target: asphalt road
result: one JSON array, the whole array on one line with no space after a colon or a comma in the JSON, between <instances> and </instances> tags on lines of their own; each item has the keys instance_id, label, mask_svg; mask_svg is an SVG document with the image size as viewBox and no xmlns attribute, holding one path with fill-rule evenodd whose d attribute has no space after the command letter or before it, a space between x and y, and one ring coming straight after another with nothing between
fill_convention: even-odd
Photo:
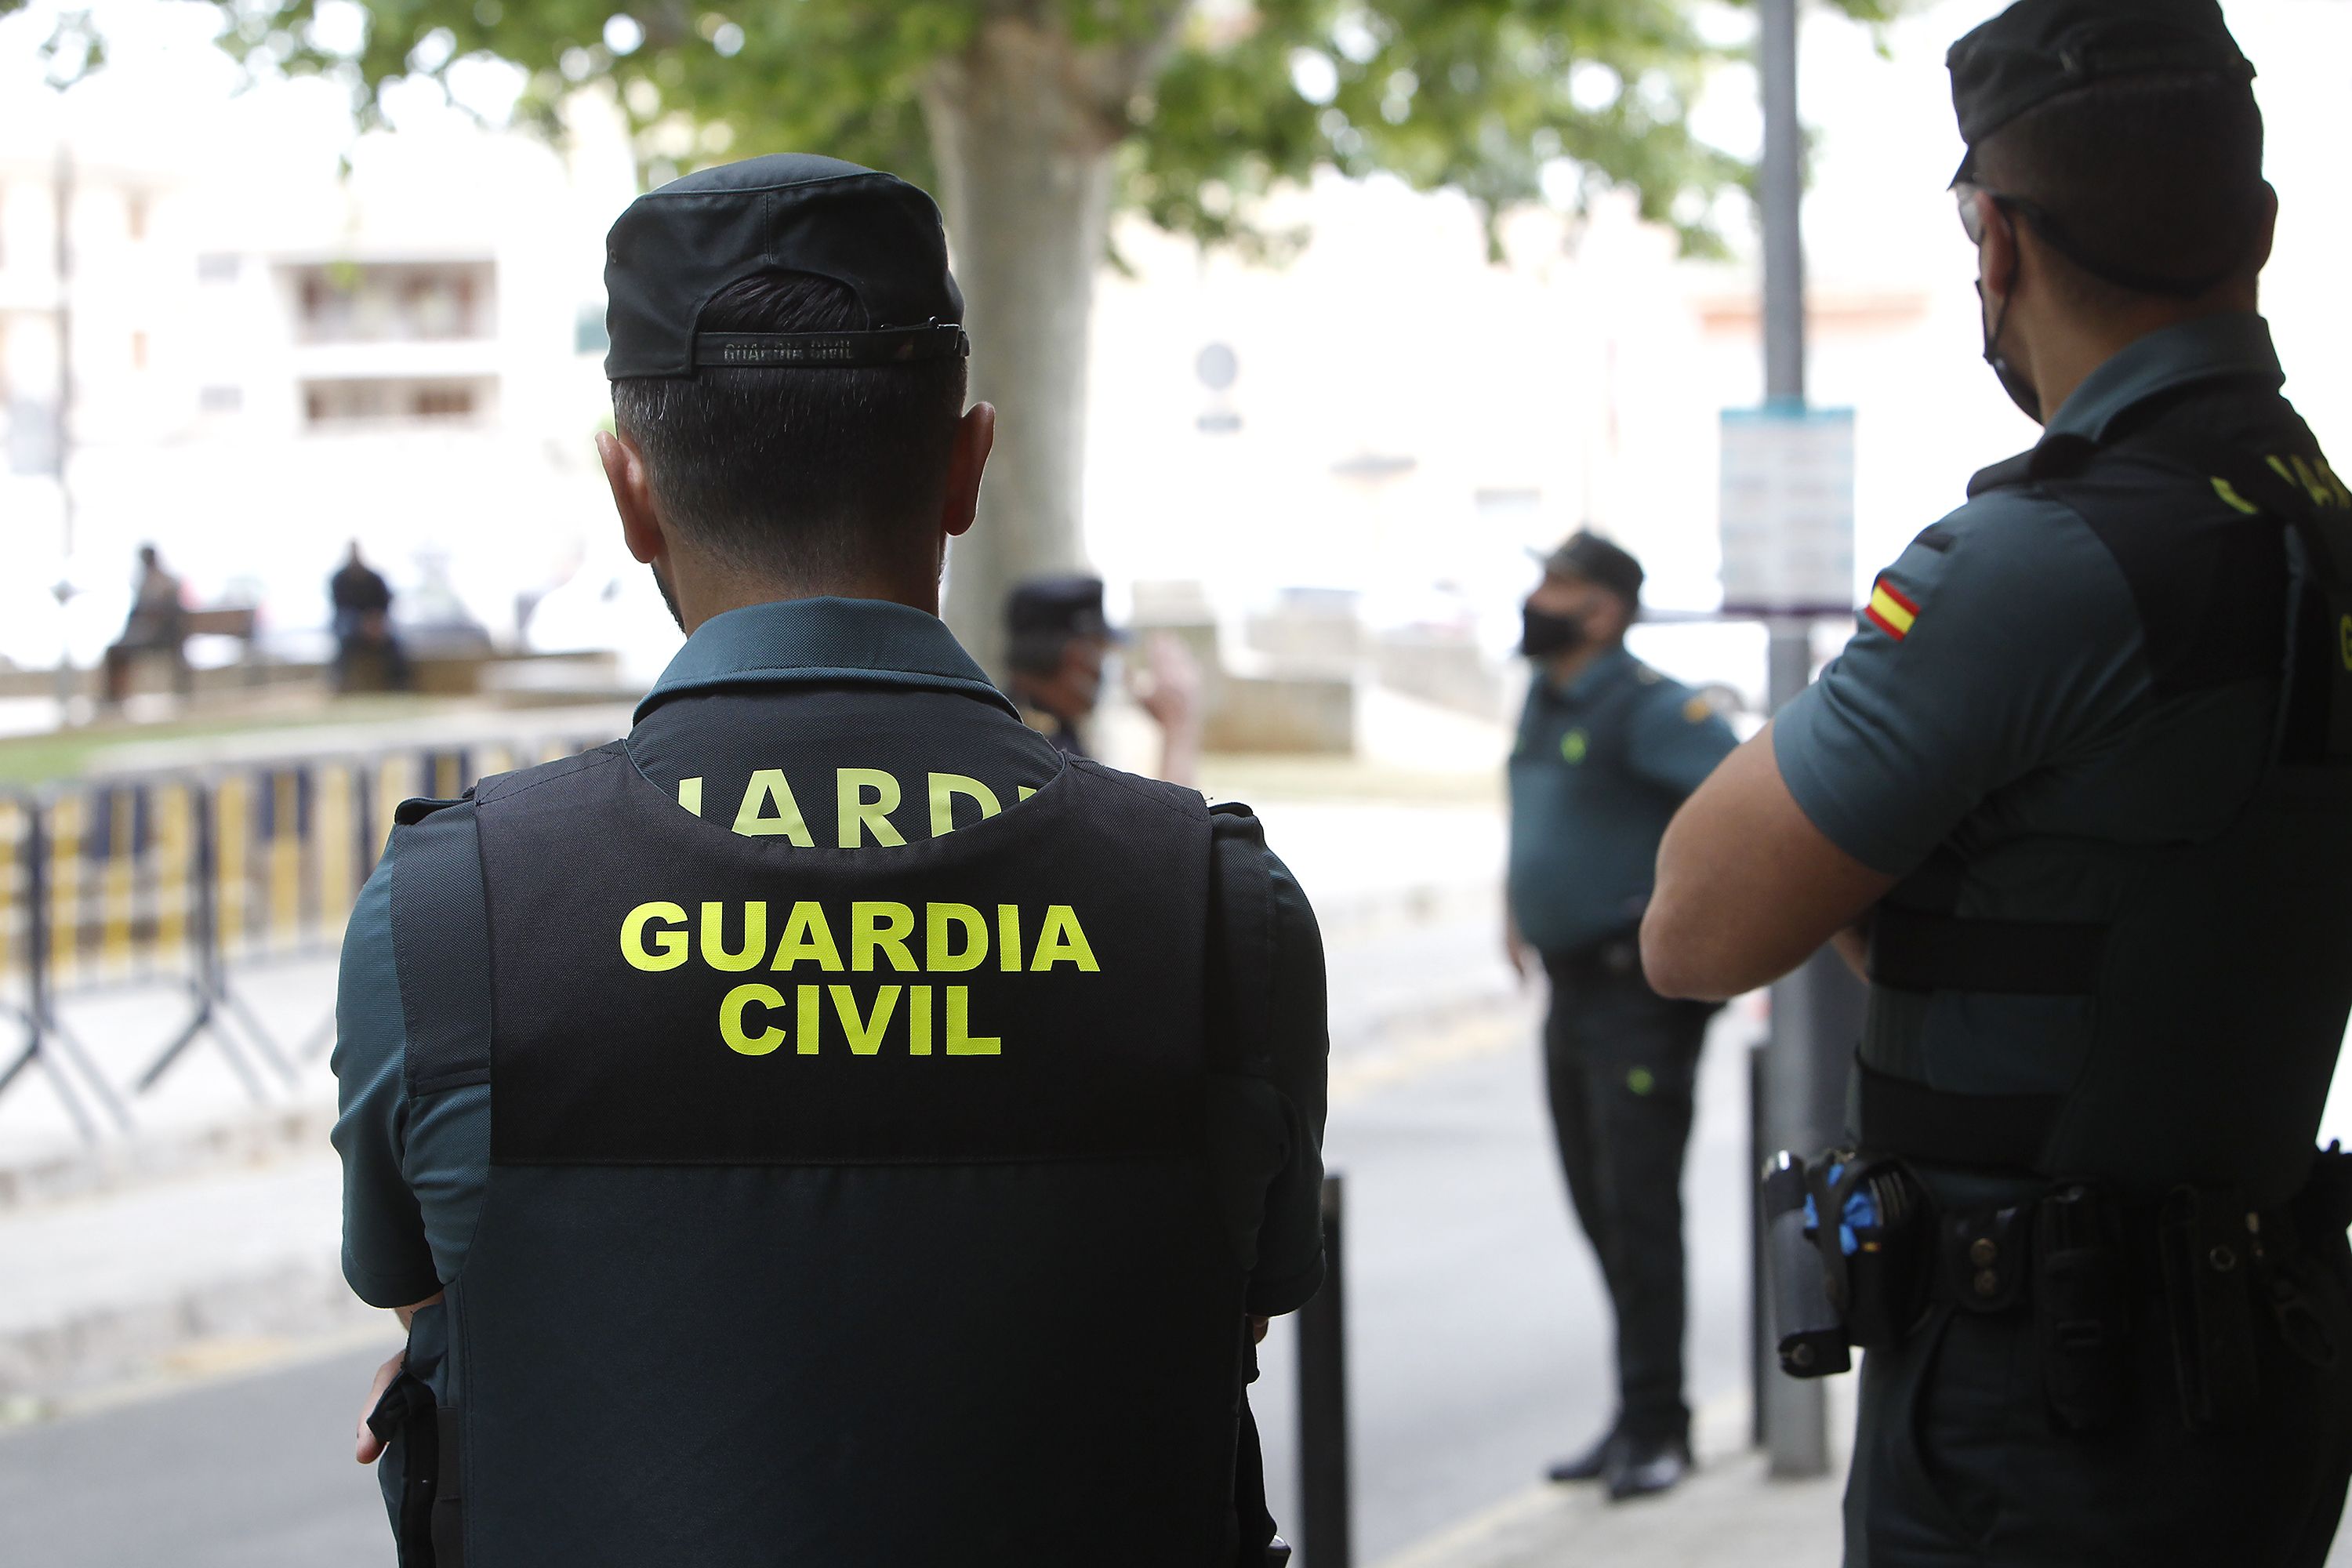
<instances>
[{"instance_id":1,"label":"asphalt road","mask_svg":"<svg viewBox=\"0 0 2352 1568\"><path fill-rule=\"evenodd\" d=\"M1357 1505L1357 1562L1370 1564L1527 1486L1549 1459L1588 1438L1610 1413L1604 1306L1588 1258L1571 1232L1538 1102L1533 1044L1489 1023L1364 1070L1359 1048L1344 1048L1328 1152L1348 1178L1348 1279ZM372 1478L348 1458L352 1417L385 1345L224 1380L0 1437L0 1560L19 1568L305 1568L391 1563L390 1542ZM1701 1403L1742 1386L1747 1263L1740 1184L1747 1162L1741 1056L1735 1018L1714 1041L1686 1194L1692 1209L1693 1395ZM1295 1453L1289 1331L1280 1326L1269 1341L1258 1400L1278 1511L1287 1517Z\"/></svg>"}]
</instances>

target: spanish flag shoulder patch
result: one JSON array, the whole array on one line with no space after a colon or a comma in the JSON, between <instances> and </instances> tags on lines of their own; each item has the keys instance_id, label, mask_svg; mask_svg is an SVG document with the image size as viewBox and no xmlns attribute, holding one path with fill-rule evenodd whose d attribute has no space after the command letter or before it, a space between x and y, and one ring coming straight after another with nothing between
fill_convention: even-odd
<instances>
[{"instance_id":1,"label":"spanish flag shoulder patch","mask_svg":"<svg viewBox=\"0 0 2352 1568\"><path fill-rule=\"evenodd\" d=\"M1898 642L1906 638L1919 613L1917 605L1882 576L1876 583L1864 613L1868 620Z\"/></svg>"}]
</instances>

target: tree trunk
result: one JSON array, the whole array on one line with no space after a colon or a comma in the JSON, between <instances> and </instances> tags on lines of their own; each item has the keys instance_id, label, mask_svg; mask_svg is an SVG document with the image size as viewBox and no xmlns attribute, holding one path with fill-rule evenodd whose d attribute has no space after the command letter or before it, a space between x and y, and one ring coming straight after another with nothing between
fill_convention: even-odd
<instances>
[{"instance_id":1,"label":"tree trunk","mask_svg":"<svg viewBox=\"0 0 2352 1568\"><path fill-rule=\"evenodd\" d=\"M934 71L923 94L956 274L965 295L972 344L971 396L996 405L1000 422L974 530L950 549L947 617L967 647L1001 680L1004 597L1015 582L1036 574L1082 568L1081 493L1093 282L1106 247L1113 148L1124 132L1124 61L1078 49L1057 32L1004 18L986 24L969 48Z\"/></svg>"}]
</instances>

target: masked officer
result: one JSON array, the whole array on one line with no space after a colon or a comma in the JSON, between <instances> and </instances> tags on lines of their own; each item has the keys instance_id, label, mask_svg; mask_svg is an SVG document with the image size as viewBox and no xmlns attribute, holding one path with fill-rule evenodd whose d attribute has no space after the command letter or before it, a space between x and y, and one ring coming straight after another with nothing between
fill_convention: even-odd
<instances>
[{"instance_id":1,"label":"masked officer","mask_svg":"<svg viewBox=\"0 0 2352 1568\"><path fill-rule=\"evenodd\" d=\"M2290 405L2256 292L2276 216L2247 64L2210 0L2026 0L1958 42L1948 58L1967 156L1955 184L1961 225L1978 254L1988 356L2006 390L2046 431L2033 450L1978 475L1966 505L1921 534L1879 581L1845 654L1696 795L1667 834L1643 945L1653 982L1672 994L1727 996L1785 973L1835 931L1873 981L1853 1099L1855 1170L1880 1167L1916 1212L1879 1239L1877 1259L1847 1262L1849 1331L1873 1321L1846 1509L1847 1563L2319 1564L2337 1522L2352 1463L2352 1350L2341 1161L2311 1150L2352 997L2352 497Z\"/></svg>"},{"instance_id":2,"label":"masked officer","mask_svg":"<svg viewBox=\"0 0 2352 1568\"><path fill-rule=\"evenodd\" d=\"M1008 690L1022 706L1024 719L1067 755L1089 755L1083 727L1096 712L1115 647L1127 639L1106 619L1102 580L1087 574L1031 578L1016 585L1006 601ZM1148 668L1137 689L1138 701L1162 733L1158 777L1172 783L1192 784L1197 775L1201 737L1198 670L1181 643L1164 634L1151 637L1145 645Z\"/></svg>"},{"instance_id":3,"label":"masked officer","mask_svg":"<svg viewBox=\"0 0 2352 1568\"><path fill-rule=\"evenodd\" d=\"M1245 811L1062 755L1023 724L935 616L946 542L971 526L994 411L962 405L966 342L934 205L898 179L824 158L781 155L699 172L638 199L611 230L607 264L615 432L598 442L625 536L690 635L619 742L485 783L462 802L410 802L350 927L339 1008L346 1275L364 1300L402 1309L411 1333L360 1438L363 1461L389 1438L383 1481L406 1564L1263 1563L1268 1537L1242 1392L1264 1316L1295 1308L1317 1287L1324 1045L1319 941L1307 905Z\"/></svg>"},{"instance_id":4,"label":"masked officer","mask_svg":"<svg viewBox=\"0 0 2352 1568\"><path fill-rule=\"evenodd\" d=\"M1629 552L1582 531L1543 560L1544 576L1525 605L1522 650L1535 668L1509 769L1511 808L1507 944L1513 967L1525 977L1534 955L1549 979L1550 1003L1544 1036L1549 1097L1572 1206L1601 1267L1615 1316L1619 1410L1609 1429L1583 1454L1551 1468L1553 1480L1604 1479L1613 1499L1664 1490L1679 1482L1688 1464L1688 1411L1684 1395L1685 1278L1680 1185L1698 1058L1712 1005L1659 997L1643 979L1634 936L1650 892L1658 838L1675 810L1737 742L1704 699L1641 663L1622 645L1638 611L1643 571Z\"/></svg>"}]
</instances>

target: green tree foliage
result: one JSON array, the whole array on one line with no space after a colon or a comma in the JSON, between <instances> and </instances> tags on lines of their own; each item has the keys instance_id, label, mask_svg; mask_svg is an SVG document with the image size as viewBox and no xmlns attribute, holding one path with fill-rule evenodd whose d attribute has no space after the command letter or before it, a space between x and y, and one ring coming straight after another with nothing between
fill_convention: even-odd
<instances>
[{"instance_id":1,"label":"green tree foliage","mask_svg":"<svg viewBox=\"0 0 2352 1568\"><path fill-rule=\"evenodd\" d=\"M1690 135L1686 112L1708 67L1734 54L1701 37L1695 0L367 0L364 42L355 54L327 45L346 30L319 26L320 0L214 0L225 16L224 45L242 58L348 81L363 119L373 120L384 84L414 75L445 79L453 63L480 54L509 60L530 74L521 112L551 132L564 93L595 80L614 88L652 177L723 159L783 150L819 150L935 184L938 143L925 113L926 91L990 25L1012 25L1057 37L1067 47L1069 84L1118 161L1118 199L1164 228L1214 243L1260 244L1248 198L1326 163L1353 176L1388 170L1419 188L1457 187L1491 213L1536 196L1543 166L1564 157L1582 170L1586 192L1612 184L1638 192L1643 215L1707 246L1706 198L1747 177L1745 165ZM1839 9L1862 20L1885 20L1901 0L1837 0Z\"/></svg>"}]
</instances>

